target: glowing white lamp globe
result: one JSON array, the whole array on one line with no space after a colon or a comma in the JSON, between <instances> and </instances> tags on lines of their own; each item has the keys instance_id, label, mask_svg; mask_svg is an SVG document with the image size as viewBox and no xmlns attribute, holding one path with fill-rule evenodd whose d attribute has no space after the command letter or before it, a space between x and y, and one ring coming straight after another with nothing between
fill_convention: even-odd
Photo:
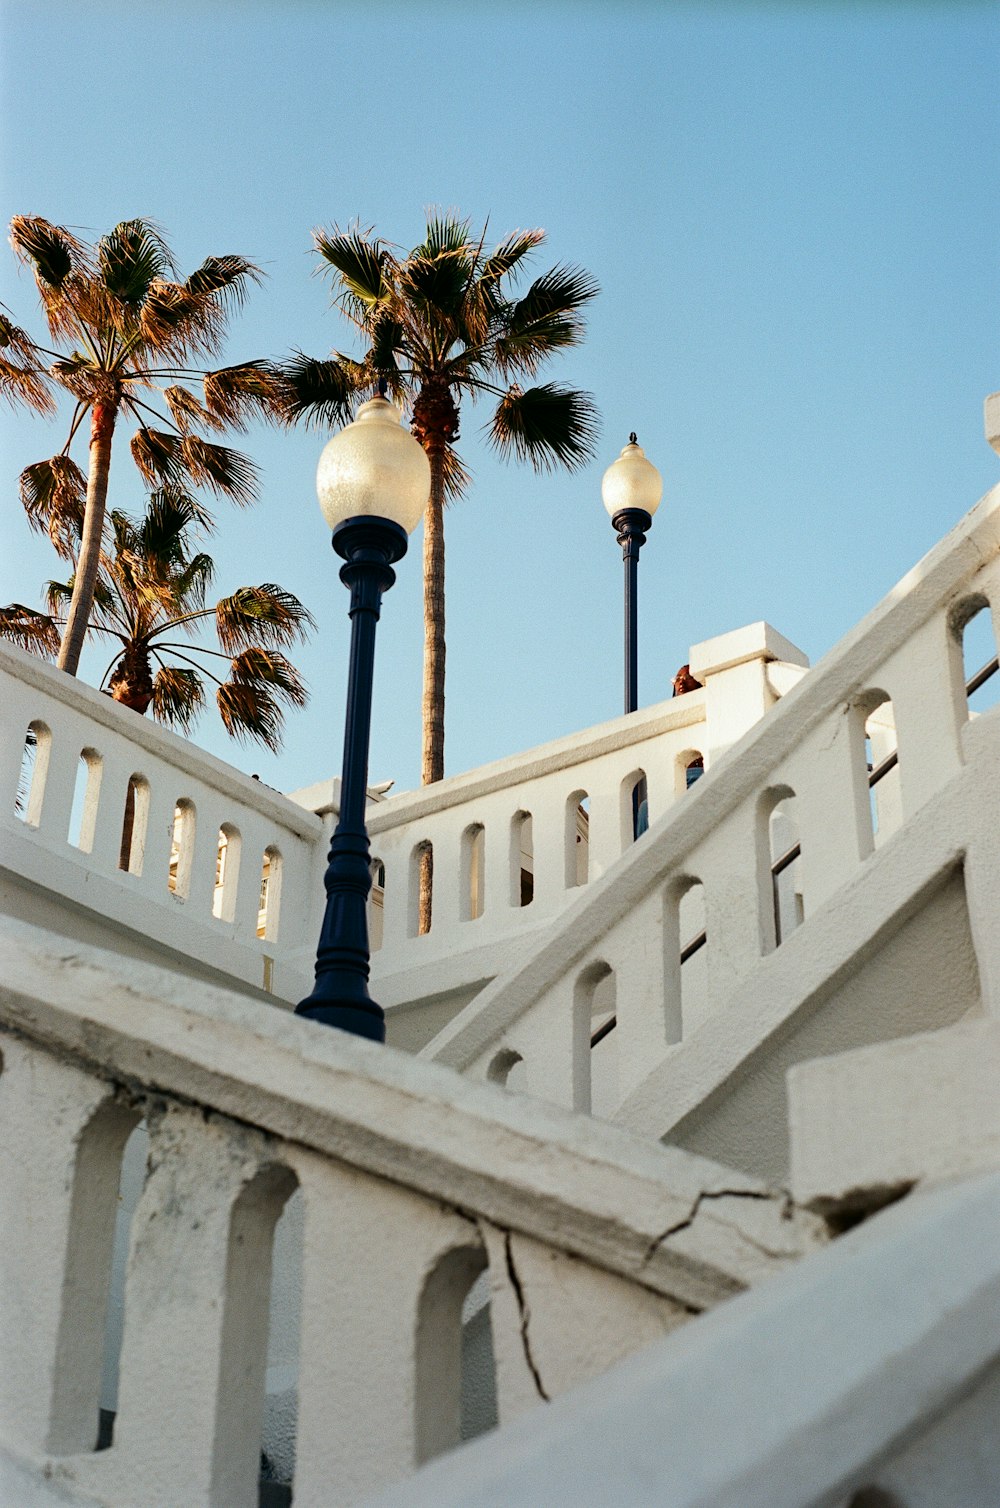
<instances>
[{"instance_id":1,"label":"glowing white lamp globe","mask_svg":"<svg viewBox=\"0 0 1000 1508\"><path fill-rule=\"evenodd\" d=\"M660 472L646 457L633 434L617 460L605 471L602 483L602 497L605 508L612 519L625 509L641 509L652 517L658 508L662 495L662 478Z\"/></svg>"},{"instance_id":2,"label":"glowing white lamp globe","mask_svg":"<svg viewBox=\"0 0 1000 1508\"><path fill-rule=\"evenodd\" d=\"M417 527L427 505L430 488L430 465L424 450L403 424L401 412L385 398L377 397L361 405L353 421L326 443L317 467L317 492L324 517L331 530L348 519L364 516L387 518L401 526L409 535Z\"/></svg>"}]
</instances>

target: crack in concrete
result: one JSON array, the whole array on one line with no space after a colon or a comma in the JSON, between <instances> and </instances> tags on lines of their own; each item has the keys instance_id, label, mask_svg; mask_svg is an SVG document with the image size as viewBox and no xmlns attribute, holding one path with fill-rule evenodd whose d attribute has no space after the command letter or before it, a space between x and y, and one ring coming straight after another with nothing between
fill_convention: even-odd
<instances>
[{"instance_id":1,"label":"crack in concrete","mask_svg":"<svg viewBox=\"0 0 1000 1508\"><path fill-rule=\"evenodd\" d=\"M687 1215L656 1236L650 1243L643 1258L641 1267L645 1268L662 1245L677 1234L693 1225L704 1203L724 1198L747 1199L759 1201L773 1201L777 1196L783 1199L782 1218L791 1218L792 1197L786 1190L755 1190L722 1188L699 1191ZM765 1255L776 1258L786 1254L772 1251L757 1242L745 1232L739 1231L739 1236Z\"/></svg>"},{"instance_id":2,"label":"crack in concrete","mask_svg":"<svg viewBox=\"0 0 1000 1508\"><path fill-rule=\"evenodd\" d=\"M504 1245L507 1273L516 1298L520 1319L520 1332L525 1359L540 1398L547 1402L550 1398L544 1387L539 1371L532 1354L529 1336L530 1311L513 1258L511 1235L510 1231L504 1231Z\"/></svg>"}]
</instances>

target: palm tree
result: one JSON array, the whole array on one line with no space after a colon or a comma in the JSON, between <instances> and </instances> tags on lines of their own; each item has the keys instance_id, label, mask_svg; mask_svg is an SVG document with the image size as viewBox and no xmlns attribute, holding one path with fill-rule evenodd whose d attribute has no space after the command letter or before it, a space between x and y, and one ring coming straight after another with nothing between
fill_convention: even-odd
<instances>
[{"instance_id":1,"label":"palm tree","mask_svg":"<svg viewBox=\"0 0 1000 1508\"><path fill-rule=\"evenodd\" d=\"M198 502L172 485L152 493L145 515L139 521L115 510L110 515L110 547L103 552L88 627L117 646L100 684L116 701L186 733L206 703L205 681L215 682L217 707L230 736L262 743L274 752L280 747L285 706L303 707L308 697L300 677L282 650L303 639L314 621L298 599L273 583L242 587L210 607L205 600L215 572L211 557L190 547L188 533L205 519ZM58 653L64 610L73 600L73 583L49 582L46 614L16 603L0 609L0 635L48 658ZM189 636L213 619L219 649L194 643ZM222 675L200 662L211 660Z\"/></svg>"},{"instance_id":2,"label":"palm tree","mask_svg":"<svg viewBox=\"0 0 1000 1508\"><path fill-rule=\"evenodd\" d=\"M92 612L102 549L113 438L120 418L126 414L138 425L131 438L131 455L149 486L204 485L242 505L256 496L256 469L245 455L208 441L197 430L243 429L251 414L274 415L281 385L271 364L257 360L211 372L187 363L218 352L233 308L242 304L250 284L261 280L258 268L240 256L209 257L182 282L159 228L146 218L123 221L91 247L66 229L37 216L16 216L11 223L11 241L18 258L32 268L51 337L62 353L37 345L7 319L0 320L0 394L45 412L53 411L52 384L68 391L75 402L66 443L59 455L28 467L21 475L21 497L32 525L48 531L62 554L75 560L74 585L58 655L58 665L75 676ZM87 477L69 456L70 446L88 413L90 417L90 456ZM151 408L144 396L160 389L170 416ZM75 519L82 510L83 522L77 557L72 555ZM200 378L202 398L181 382ZM149 418L165 423L166 429L151 427Z\"/></svg>"},{"instance_id":3,"label":"palm tree","mask_svg":"<svg viewBox=\"0 0 1000 1508\"><path fill-rule=\"evenodd\" d=\"M315 360L299 353L282 368L288 387L288 417L323 425L348 422L358 402L383 388L412 409L411 428L431 461L431 488L424 533L424 650L422 783L444 778L445 621L443 508L446 500L461 497L470 479L456 449L461 400L487 398L494 407L488 423L489 442L499 452L529 461L539 471L561 464L573 470L592 458L597 414L589 395L553 382L522 388L518 379L533 378L548 357L579 342L585 329L581 310L597 291L595 280L578 268L557 265L537 278L520 298L513 297L508 285L526 257L545 241L543 230L515 231L490 252L470 232L469 222L450 214L429 217L424 242L405 253L358 227L314 233L315 246L333 274L336 305L369 342L360 362L336 351L330 360Z\"/></svg>"}]
</instances>

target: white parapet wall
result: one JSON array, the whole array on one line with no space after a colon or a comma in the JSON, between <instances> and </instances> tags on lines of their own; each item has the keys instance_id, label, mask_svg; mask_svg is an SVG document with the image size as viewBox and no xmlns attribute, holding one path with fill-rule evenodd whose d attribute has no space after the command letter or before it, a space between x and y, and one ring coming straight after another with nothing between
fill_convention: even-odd
<instances>
[{"instance_id":1,"label":"white parapet wall","mask_svg":"<svg viewBox=\"0 0 1000 1508\"><path fill-rule=\"evenodd\" d=\"M938 1508L993 1508L1000 1499L1000 1437L995 1427L1000 1398L1000 1174L994 1173L904 1200L790 1271L622 1363L614 1370L495 1435L476 1441L376 1499L370 1508L608 1508Z\"/></svg>"},{"instance_id":2,"label":"white parapet wall","mask_svg":"<svg viewBox=\"0 0 1000 1508\"><path fill-rule=\"evenodd\" d=\"M354 1504L458 1442L463 1388L462 1305L479 1272L488 1276L497 1408L501 1425L590 1378L708 1308L777 1273L826 1242L823 1225L759 1182L685 1153L645 1144L621 1132L271 1009L264 1003L7 920L0 921L0 1256L0 1483L6 1450L12 1474L116 1508L175 1508L179 1504L250 1508L256 1503L267 1360L273 1235L281 1210L296 1193L302 1205L294 1499L299 1508ZM110 1264L123 1146L141 1117L150 1131L146 1178L131 1223L117 1411L111 1448L95 1451Z\"/></svg>"},{"instance_id":3,"label":"white parapet wall","mask_svg":"<svg viewBox=\"0 0 1000 1508\"><path fill-rule=\"evenodd\" d=\"M425 1055L477 1076L501 1078L516 1066L520 1087L584 1111L594 1106L643 1134L666 1138L780 1180L788 1175L783 1075L788 1063L885 1037L951 1024L965 1014L1000 1012L1000 946L995 897L1000 891L1000 728L997 714L969 715L962 632L981 609L1000 630L1000 488L994 488L867 617L651 829L427 1046ZM797 834L794 892L776 905L774 866L792 833ZM895 755L884 784L870 790L869 775L886 754ZM691 896L699 897L700 921L691 920ZM785 835L777 845L775 818L780 813Z\"/></svg>"}]
</instances>

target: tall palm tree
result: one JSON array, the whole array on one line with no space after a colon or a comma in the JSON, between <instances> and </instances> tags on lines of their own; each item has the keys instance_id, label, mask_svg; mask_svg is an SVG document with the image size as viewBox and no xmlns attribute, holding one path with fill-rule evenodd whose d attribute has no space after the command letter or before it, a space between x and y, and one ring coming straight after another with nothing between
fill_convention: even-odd
<instances>
[{"instance_id":1,"label":"tall palm tree","mask_svg":"<svg viewBox=\"0 0 1000 1508\"><path fill-rule=\"evenodd\" d=\"M232 311L261 276L256 266L240 256L209 257L182 282L160 230L148 219L124 220L92 246L39 216L16 216L11 223L11 242L19 259L32 268L55 351L34 343L9 321L0 320L0 394L51 413L53 384L66 390L75 401L68 436L60 455L28 467L21 475L21 497L32 525L48 530L64 556L71 551L75 531L65 522L83 510L83 528L75 564L73 593L58 654L58 666L75 675L91 617L102 549L112 445L119 418L128 415L137 425L130 442L132 457L148 485L202 484L242 505L254 500L257 470L245 455L206 440L197 430L243 429L250 414L275 414L281 385L270 363L257 360L214 371L188 364L218 352ZM89 413L90 449L87 477L69 456L70 445ZM159 389L170 415L160 413L145 399ZM202 397L182 383L191 378L201 379ZM163 430L150 425L150 417L168 426Z\"/></svg>"},{"instance_id":2,"label":"tall palm tree","mask_svg":"<svg viewBox=\"0 0 1000 1508\"><path fill-rule=\"evenodd\" d=\"M336 351L329 361L298 355L284 365L289 419L325 424L347 422L358 402L384 387L412 410L411 428L431 461L431 488L424 533L424 650L422 782L428 785L444 775L445 614L443 509L446 499L462 496L470 478L456 449L462 398L487 399L492 405L487 437L497 451L530 462L538 471L560 465L575 469L593 457L597 412L589 395L553 382L522 388L519 379L533 378L549 356L580 341L584 328L582 310L598 290L593 278L578 268L557 265L536 279L518 299L509 284L523 262L546 239L543 230L516 231L487 253L484 238L472 235L469 222L450 214L429 217L424 242L406 253L359 227L314 233L315 246L332 274L336 304L367 341L368 348L360 362Z\"/></svg>"},{"instance_id":3,"label":"tall palm tree","mask_svg":"<svg viewBox=\"0 0 1000 1508\"><path fill-rule=\"evenodd\" d=\"M189 544L189 532L205 518L198 502L172 485L152 493L145 515L138 521L117 510L110 513L110 545L102 554L89 628L117 644L101 684L117 702L187 732L206 703L205 681L215 682L217 707L228 732L236 738L256 741L276 752L280 746L285 706L303 707L308 697L298 672L281 651L304 638L314 621L297 598L272 583L243 587L209 607L205 600L215 572L212 559ZM73 598L73 583L49 582L46 614L16 603L0 609L0 635L48 658L58 653L64 610ZM190 638L212 619L220 648L212 649Z\"/></svg>"}]
</instances>

